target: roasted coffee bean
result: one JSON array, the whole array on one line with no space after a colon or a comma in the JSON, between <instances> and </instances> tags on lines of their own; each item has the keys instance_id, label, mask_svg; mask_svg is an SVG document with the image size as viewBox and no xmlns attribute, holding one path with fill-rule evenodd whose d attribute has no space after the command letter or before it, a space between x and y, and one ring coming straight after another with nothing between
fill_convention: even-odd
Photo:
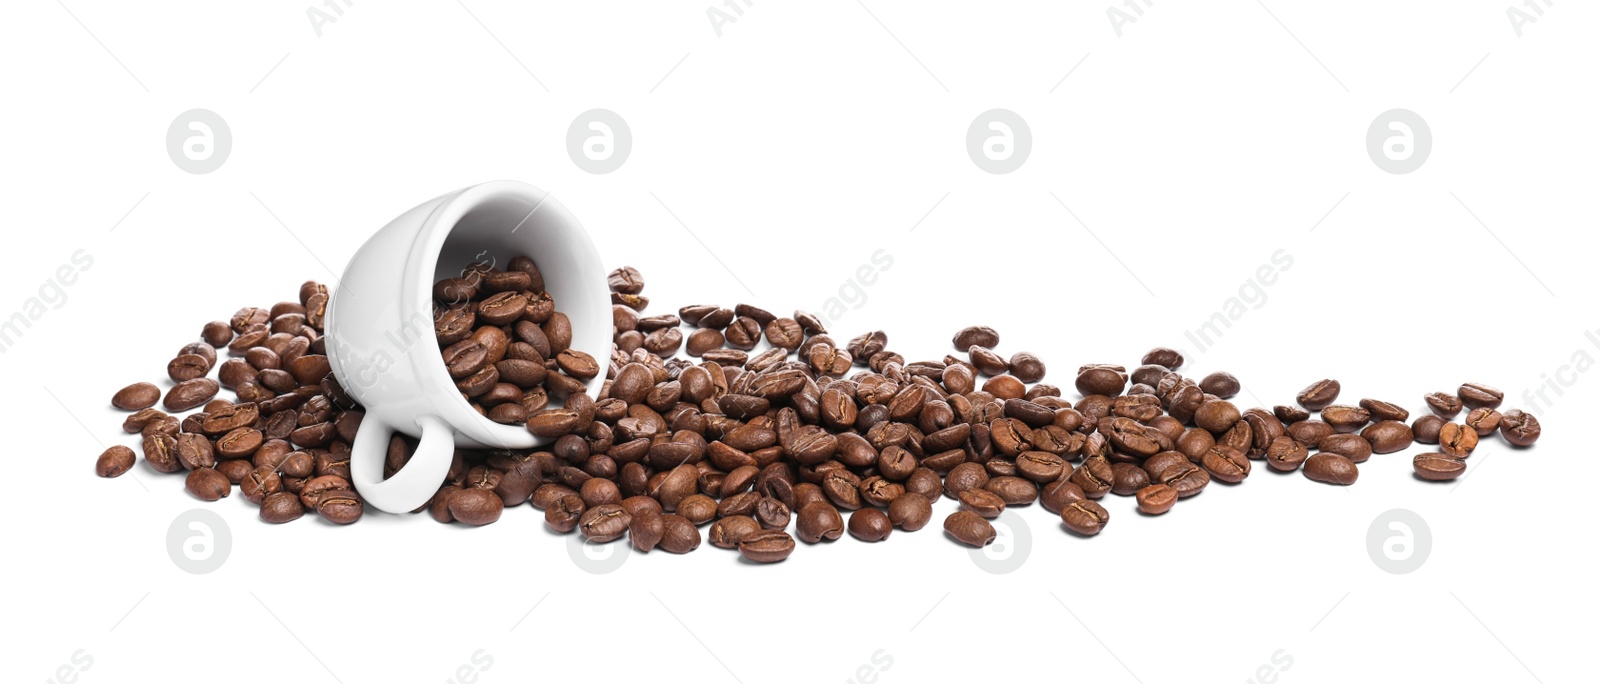
<instances>
[{"instance_id":1,"label":"roasted coffee bean","mask_svg":"<svg viewBox=\"0 0 1600 684\"><path fill-rule=\"evenodd\" d=\"M1447 420L1452 419L1459 414L1463 407L1463 401L1455 395L1443 392L1433 392L1424 396L1425 402L1436 415Z\"/></svg>"},{"instance_id":2,"label":"roasted coffee bean","mask_svg":"<svg viewBox=\"0 0 1600 684\"><path fill-rule=\"evenodd\" d=\"M1501 413L1489 407L1479 407L1471 410L1468 414L1465 423L1476 431L1480 437L1488 436L1494 433L1498 428L1502 419Z\"/></svg>"},{"instance_id":3,"label":"roasted coffee bean","mask_svg":"<svg viewBox=\"0 0 1600 684\"><path fill-rule=\"evenodd\" d=\"M1218 371L1205 376L1198 384L1202 391L1216 396L1222 399L1228 399L1236 395L1241 390L1241 385L1237 378L1226 372Z\"/></svg>"},{"instance_id":4,"label":"roasted coffee bean","mask_svg":"<svg viewBox=\"0 0 1600 684\"><path fill-rule=\"evenodd\" d=\"M1197 426L1217 435L1224 433L1240 420L1242 416L1238 409L1231 403L1221 399L1205 401L1195 412L1194 421Z\"/></svg>"},{"instance_id":5,"label":"roasted coffee bean","mask_svg":"<svg viewBox=\"0 0 1600 684\"><path fill-rule=\"evenodd\" d=\"M1112 493L1121 496L1131 496L1150 484L1150 478L1147 472L1140 466L1129 463L1116 463L1112 465L1113 479Z\"/></svg>"},{"instance_id":6,"label":"roasted coffee bean","mask_svg":"<svg viewBox=\"0 0 1600 684\"><path fill-rule=\"evenodd\" d=\"M1010 373L1023 382L1030 383L1038 382L1044 378L1046 371L1045 364L1034 354L1027 352L1018 352L1012 356L1008 363Z\"/></svg>"},{"instance_id":7,"label":"roasted coffee bean","mask_svg":"<svg viewBox=\"0 0 1600 684\"><path fill-rule=\"evenodd\" d=\"M1367 424L1371 418L1370 414L1366 409L1355 406L1341 405L1332 405L1323 409L1320 413L1322 420L1332 426L1336 432L1345 433L1355 432Z\"/></svg>"},{"instance_id":8,"label":"roasted coffee bean","mask_svg":"<svg viewBox=\"0 0 1600 684\"><path fill-rule=\"evenodd\" d=\"M268 495L262 500L259 515L263 521L274 524L286 523L302 517L304 510L304 505L296 494L285 491L280 491Z\"/></svg>"},{"instance_id":9,"label":"roasted coffee bean","mask_svg":"<svg viewBox=\"0 0 1600 684\"><path fill-rule=\"evenodd\" d=\"M889 503L888 512L892 524L906 531L915 531L924 528L931 518L932 509L930 500L921 494L914 492L906 492Z\"/></svg>"},{"instance_id":10,"label":"roasted coffee bean","mask_svg":"<svg viewBox=\"0 0 1600 684\"><path fill-rule=\"evenodd\" d=\"M575 378L586 380L593 378L599 374L600 367L593 357L581 351L566 349L557 354L555 359L557 364L563 372Z\"/></svg>"},{"instance_id":11,"label":"roasted coffee bean","mask_svg":"<svg viewBox=\"0 0 1600 684\"><path fill-rule=\"evenodd\" d=\"M1381 420L1370 425L1361 431L1360 436L1370 443L1374 453L1382 454L1396 452L1407 448L1412 444L1414 437L1412 428L1404 422L1392 420Z\"/></svg>"},{"instance_id":12,"label":"roasted coffee bean","mask_svg":"<svg viewBox=\"0 0 1600 684\"><path fill-rule=\"evenodd\" d=\"M215 501L226 496L230 493L232 484L227 477L213 468L205 467L192 470L186 478L185 487L190 494L204 501Z\"/></svg>"},{"instance_id":13,"label":"roasted coffee bean","mask_svg":"<svg viewBox=\"0 0 1600 684\"><path fill-rule=\"evenodd\" d=\"M1297 470L1308 457L1308 450L1302 443L1287 435L1276 437L1269 446L1265 454L1265 460L1271 469L1282 472Z\"/></svg>"},{"instance_id":14,"label":"roasted coffee bean","mask_svg":"<svg viewBox=\"0 0 1600 684\"><path fill-rule=\"evenodd\" d=\"M1504 413L1501 418L1499 428L1503 437L1511 444L1518 447L1529 447L1540 437L1542 427L1536 417L1519 409L1514 409Z\"/></svg>"},{"instance_id":15,"label":"roasted coffee bean","mask_svg":"<svg viewBox=\"0 0 1600 684\"><path fill-rule=\"evenodd\" d=\"M1320 451L1340 455L1355 463L1366 462L1374 452L1373 443L1362 435L1344 434L1331 434L1319 440L1314 446Z\"/></svg>"},{"instance_id":16,"label":"roasted coffee bean","mask_svg":"<svg viewBox=\"0 0 1600 684\"><path fill-rule=\"evenodd\" d=\"M191 471L204 468L215 467L216 461L213 445L204 435L193 433L182 433L177 436L175 446L177 458L183 467Z\"/></svg>"},{"instance_id":17,"label":"roasted coffee bean","mask_svg":"<svg viewBox=\"0 0 1600 684\"><path fill-rule=\"evenodd\" d=\"M795 540L786 531L774 529L765 529L748 534L738 542L738 548L742 556L747 560L758 563L771 563L780 562L788 557L795 548Z\"/></svg>"},{"instance_id":18,"label":"roasted coffee bean","mask_svg":"<svg viewBox=\"0 0 1600 684\"><path fill-rule=\"evenodd\" d=\"M1500 406L1504 396L1503 392L1493 387L1479 383L1465 383L1458 388L1457 395L1465 407L1469 409L1484 408L1496 409Z\"/></svg>"},{"instance_id":19,"label":"roasted coffee bean","mask_svg":"<svg viewBox=\"0 0 1600 684\"><path fill-rule=\"evenodd\" d=\"M1251 469L1251 462L1242 451L1234 447L1218 443L1202 456L1201 466L1215 479L1230 483L1242 482L1249 474Z\"/></svg>"},{"instance_id":20,"label":"roasted coffee bean","mask_svg":"<svg viewBox=\"0 0 1600 684\"><path fill-rule=\"evenodd\" d=\"M1449 456L1463 459L1468 457L1478 444L1479 438L1476 430L1459 423L1445 423L1440 429L1438 446L1442 452Z\"/></svg>"},{"instance_id":21,"label":"roasted coffee bean","mask_svg":"<svg viewBox=\"0 0 1600 684\"><path fill-rule=\"evenodd\" d=\"M198 407L215 397L220 388L218 382L209 378L199 377L180 382L168 390L163 403L166 410L174 412L185 411Z\"/></svg>"},{"instance_id":22,"label":"roasted coffee bean","mask_svg":"<svg viewBox=\"0 0 1600 684\"><path fill-rule=\"evenodd\" d=\"M999 496L985 489L969 489L961 492L956 497L960 503L960 509L974 512L986 518L996 518L1004 511L1006 504Z\"/></svg>"},{"instance_id":23,"label":"roasted coffee bean","mask_svg":"<svg viewBox=\"0 0 1600 684\"><path fill-rule=\"evenodd\" d=\"M796 517L796 532L799 540L813 544L821 541L838 539L843 533L845 524L837 508L824 501L814 501L801 506ZM762 525L768 529L772 528Z\"/></svg>"},{"instance_id":24,"label":"roasted coffee bean","mask_svg":"<svg viewBox=\"0 0 1600 684\"><path fill-rule=\"evenodd\" d=\"M129 411L136 411L153 406L161 397L161 391L156 385L146 382L139 382L127 386L115 393L111 401L112 405L116 408Z\"/></svg>"},{"instance_id":25,"label":"roasted coffee bean","mask_svg":"<svg viewBox=\"0 0 1600 684\"><path fill-rule=\"evenodd\" d=\"M1086 459L1077 468L1073 470L1068 479L1079 487L1084 495L1090 499L1099 499L1111 490L1115 477L1114 472L1109 462L1104 458L1095 456Z\"/></svg>"},{"instance_id":26,"label":"roasted coffee bean","mask_svg":"<svg viewBox=\"0 0 1600 684\"><path fill-rule=\"evenodd\" d=\"M851 536L866 542L876 542L881 541L889 537L893 527L889 516L881 510L876 508L863 508L852 513L848 522L848 530Z\"/></svg>"},{"instance_id":27,"label":"roasted coffee bean","mask_svg":"<svg viewBox=\"0 0 1600 684\"><path fill-rule=\"evenodd\" d=\"M1166 468L1156 479L1157 482L1173 487L1182 499L1200 493L1210 482L1210 474L1200 467L1190 464L1177 464Z\"/></svg>"},{"instance_id":28,"label":"roasted coffee bean","mask_svg":"<svg viewBox=\"0 0 1600 684\"><path fill-rule=\"evenodd\" d=\"M1283 424L1287 425L1306 420L1310 418L1310 412L1303 408L1296 406L1279 405L1273 408L1273 413Z\"/></svg>"},{"instance_id":29,"label":"roasted coffee bean","mask_svg":"<svg viewBox=\"0 0 1600 684\"><path fill-rule=\"evenodd\" d=\"M1413 461L1414 471L1419 478L1432 481L1443 481L1454 480L1466 471L1466 465L1465 460L1438 453L1425 453L1414 456Z\"/></svg>"},{"instance_id":30,"label":"roasted coffee bean","mask_svg":"<svg viewBox=\"0 0 1600 684\"><path fill-rule=\"evenodd\" d=\"M1419 417L1412 425L1414 440L1419 443L1428 444L1438 444L1440 429L1448 421L1435 414L1427 414Z\"/></svg>"},{"instance_id":31,"label":"roasted coffee bean","mask_svg":"<svg viewBox=\"0 0 1600 684\"><path fill-rule=\"evenodd\" d=\"M992 542L996 536L996 532L993 526L982 517L970 511L960 510L948 516L943 523L944 529L949 536L957 541L970 546L982 547Z\"/></svg>"},{"instance_id":32,"label":"roasted coffee bean","mask_svg":"<svg viewBox=\"0 0 1600 684\"><path fill-rule=\"evenodd\" d=\"M1075 386L1079 393L1085 396L1097 395L1114 396L1121 394L1127 382L1127 378L1115 369L1110 367L1099 366L1086 368L1081 370L1075 381Z\"/></svg>"},{"instance_id":33,"label":"roasted coffee bean","mask_svg":"<svg viewBox=\"0 0 1600 684\"><path fill-rule=\"evenodd\" d=\"M970 326L959 331L952 337L952 344L958 350L964 351L975 345L981 347L991 349L998 346L1000 339L998 333L992 328L985 326Z\"/></svg>"},{"instance_id":34,"label":"roasted coffee bean","mask_svg":"<svg viewBox=\"0 0 1600 684\"><path fill-rule=\"evenodd\" d=\"M1325 452L1312 455L1305 462L1302 470L1307 477L1315 481L1338 485L1349 485L1355 482L1359 474L1356 464L1346 457L1332 453Z\"/></svg>"},{"instance_id":35,"label":"roasted coffee bean","mask_svg":"<svg viewBox=\"0 0 1600 684\"><path fill-rule=\"evenodd\" d=\"M136 458L132 449L121 445L115 445L104 450L97 459L95 471L98 476L108 478L117 477L127 472L134 466Z\"/></svg>"},{"instance_id":36,"label":"roasted coffee bean","mask_svg":"<svg viewBox=\"0 0 1600 684\"><path fill-rule=\"evenodd\" d=\"M1308 448L1315 447L1324 438L1335 433L1333 426L1320 420L1311 419L1291 424L1286 428L1286 432L1297 441Z\"/></svg>"},{"instance_id":37,"label":"roasted coffee bean","mask_svg":"<svg viewBox=\"0 0 1600 684\"><path fill-rule=\"evenodd\" d=\"M1165 484L1156 483L1142 488L1135 494L1139 512L1149 515L1159 515L1168 512L1175 504L1179 497L1175 489Z\"/></svg>"},{"instance_id":38,"label":"roasted coffee bean","mask_svg":"<svg viewBox=\"0 0 1600 684\"><path fill-rule=\"evenodd\" d=\"M1406 421L1409 417L1409 411L1394 403L1371 399L1362 399L1359 403L1360 407L1368 410L1373 420L1378 421L1390 420L1397 421Z\"/></svg>"},{"instance_id":39,"label":"roasted coffee bean","mask_svg":"<svg viewBox=\"0 0 1600 684\"><path fill-rule=\"evenodd\" d=\"M1088 499L1080 486L1066 479L1062 479L1049 483L1043 487L1040 494L1040 502L1046 510L1059 515L1065 506L1073 502Z\"/></svg>"},{"instance_id":40,"label":"roasted coffee bean","mask_svg":"<svg viewBox=\"0 0 1600 684\"><path fill-rule=\"evenodd\" d=\"M1303 389L1297 396L1297 402L1308 411L1319 412L1330 406L1338 398L1341 388L1339 381L1331 379L1324 379L1315 382Z\"/></svg>"},{"instance_id":41,"label":"roasted coffee bean","mask_svg":"<svg viewBox=\"0 0 1600 684\"><path fill-rule=\"evenodd\" d=\"M587 541L595 543L604 543L616 540L628 531L632 518L619 504L605 504L590 508L581 516L578 525L579 532Z\"/></svg>"},{"instance_id":42,"label":"roasted coffee bean","mask_svg":"<svg viewBox=\"0 0 1600 684\"><path fill-rule=\"evenodd\" d=\"M1090 536L1098 534L1104 527L1109 518L1109 512L1101 505L1093 501L1086 501L1073 502L1064 508L1061 515L1064 525L1071 531L1079 535Z\"/></svg>"}]
</instances>

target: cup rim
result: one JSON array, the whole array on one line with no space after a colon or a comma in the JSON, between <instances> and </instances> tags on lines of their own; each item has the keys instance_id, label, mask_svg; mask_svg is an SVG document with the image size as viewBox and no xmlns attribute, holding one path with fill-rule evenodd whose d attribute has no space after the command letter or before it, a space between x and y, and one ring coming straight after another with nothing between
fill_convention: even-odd
<instances>
[{"instance_id":1,"label":"cup rim","mask_svg":"<svg viewBox=\"0 0 1600 684\"><path fill-rule=\"evenodd\" d=\"M547 191L519 181L497 180L466 187L442 203L425 218L410 253L409 271L417 275L402 283L401 299L403 320L411 320L418 313L431 322L434 268L445 243L457 224L469 212L495 196L510 196L535 203L541 212L549 211L568 240L572 240L591 265L600 263L597 247L572 214ZM438 354L411 354L414 371L434 410L461 435L492 448L530 448L551 441L533 435L523 426L497 423L476 412L462 396ZM585 383L585 391L593 397L604 377L603 372ZM594 273L595 280L604 276ZM592 354L595 350L581 350Z\"/></svg>"}]
</instances>

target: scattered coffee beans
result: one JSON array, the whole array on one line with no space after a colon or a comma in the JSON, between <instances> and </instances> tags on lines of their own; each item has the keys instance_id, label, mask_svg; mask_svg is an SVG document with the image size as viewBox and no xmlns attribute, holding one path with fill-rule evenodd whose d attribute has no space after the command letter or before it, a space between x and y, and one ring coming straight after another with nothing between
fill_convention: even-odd
<instances>
[{"instance_id":1,"label":"scattered coffee beans","mask_svg":"<svg viewBox=\"0 0 1600 684\"><path fill-rule=\"evenodd\" d=\"M940 498L953 500L943 529L957 543L981 548L996 539L992 518L1037 501L1075 535L1094 536L1105 530L1115 498L1128 496L1143 515L1163 515L1216 480L1235 485L1247 479L1255 461L1323 483L1353 485L1361 462L1423 442L1439 449L1412 459L1418 479L1459 478L1474 447L1497 432L1512 446L1530 447L1541 434L1538 419L1520 410L1499 411L1504 393L1478 382L1423 397L1431 413L1412 421L1405 406L1369 398L1340 406L1340 382L1322 379L1301 390L1294 405L1247 409L1230 402L1242 389L1236 376L1218 371L1196 381L1177 372L1185 360L1173 348L1151 348L1131 373L1118 364L1090 363L1076 369L1076 402L1048 383L1045 361L1026 350L1002 357L996 329L974 325L954 333L955 356L907 362L882 330L835 342L818 317L799 311L783 318L749 304L685 306L674 313L648 314L642 273L628 266L611 272L613 345L609 359L596 359L572 347L572 322L558 309L534 260L519 256L500 267L480 262L436 283L432 293L440 361L466 402L489 421L523 426L550 443L536 450L460 450L426 510L436 521L488 525L525 502L542 511L549 529L600 544L624 538L639 552L687 553L699 547L703 524L711 544L758 564L784 561L800 542L813 545L850 536L869 543L926 527ZM330 292L318 283L305 283L296 301L240 309L226 322L211 322L165 366L171 385L137 382L114 393L112 406L130 412L122 428L141 439L145 462L158 472L186 472L185 490L206 501L227 497L235 484L268 523L289 522L310 511L339 525L359 521L365 505L350 483L349 450L364 415L331 374L321 330ZM114 445L95 461L96 475L116 478L137 465L135 450ZM404 467L418 443L398 434L389 441L385 477ZM602 379L597 396L587 392L590 379Z\"/></svg>"}]
</instances>

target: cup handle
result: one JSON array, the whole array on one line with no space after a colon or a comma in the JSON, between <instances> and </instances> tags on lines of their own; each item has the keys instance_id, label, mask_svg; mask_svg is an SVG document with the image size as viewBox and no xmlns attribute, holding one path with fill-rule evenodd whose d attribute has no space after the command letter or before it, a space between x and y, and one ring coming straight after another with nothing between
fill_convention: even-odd
<instances>
[{"instance_id":1,"label":"cup handle","mask_svg":"<svg viewBox=\"0 0 1600 684\"><path fill-rule=\"evenodd\" d=\"M360 427L351 449L351 472L356 490L368 504L389 513L406 513L414 511L426 503L435 494L447 475L453 459L454 445L451 428L436 416L425 415L416 419L420 429L420 441L416 451L404 467L387 479L382 478L387 449L394 428L368 418Z\"/></svg>"}]
</instances>

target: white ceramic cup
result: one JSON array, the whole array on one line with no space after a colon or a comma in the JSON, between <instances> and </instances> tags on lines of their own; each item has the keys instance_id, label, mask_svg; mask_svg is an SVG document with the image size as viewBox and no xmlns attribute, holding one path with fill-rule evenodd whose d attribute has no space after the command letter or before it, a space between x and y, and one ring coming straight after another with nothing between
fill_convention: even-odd
<instances>
[{"instance_id":1,"label":"white ceramic cup","mask_svg":"<svg viewBox=\"0 0 1600 684\"><path fill-rule=\"evenodd\" d=\"M534 436L522 426L494 423L471 408L449 375L434 336L432 286L440 278L459 276L466 265L487 259L502 267L514 256L525 255L535 260L558 309L569 317L573 331L572 348L589 354L602 364L609 362L611 345L611 307L605 281L607 275L593 241L565 207L538 188L516 181L495 181L468 187L430 200L397 217L371 237L350 260L326 310L327 345L333 373L348 394L361 403L366 413L350 453L353 484L368 504L396 514L416 510L430 499L446 477L455 448L530 448L548 441ZM421 440L408 464L388 479L382 477L387 446L395 430ZM604 373L588 382L588 393L595 395L604 378Z\"/></svg>"}]
</instances>

